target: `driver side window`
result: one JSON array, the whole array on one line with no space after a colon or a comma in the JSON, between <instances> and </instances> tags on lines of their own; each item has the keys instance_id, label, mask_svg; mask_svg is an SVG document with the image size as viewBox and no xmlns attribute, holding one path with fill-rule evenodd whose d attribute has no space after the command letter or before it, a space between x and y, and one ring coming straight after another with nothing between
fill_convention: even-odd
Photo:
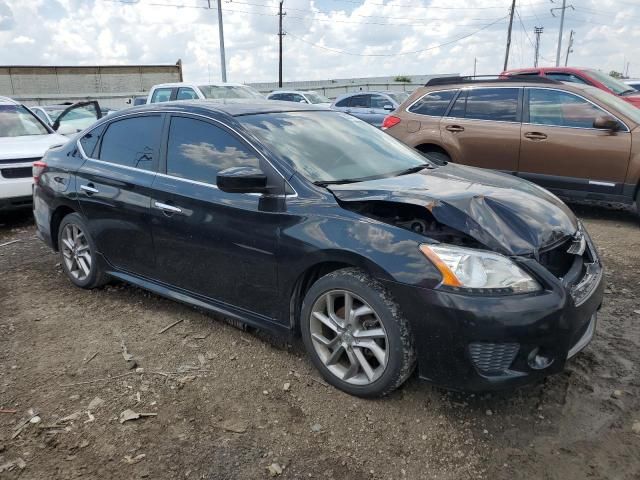
<instances>
[{"instance_id":1,"label":"driver side window","mask_svg":"<svg viewBox=\"0 0 640 480\"><path fill-rule=\"evenodd\" d=\"M543 125L579 128L594 128L593 123L596 118L602 116L610 116L607 112L584 99L580 97L564 91L548 89L529 89L529 123Z\"/></svg>"}]
</instances>

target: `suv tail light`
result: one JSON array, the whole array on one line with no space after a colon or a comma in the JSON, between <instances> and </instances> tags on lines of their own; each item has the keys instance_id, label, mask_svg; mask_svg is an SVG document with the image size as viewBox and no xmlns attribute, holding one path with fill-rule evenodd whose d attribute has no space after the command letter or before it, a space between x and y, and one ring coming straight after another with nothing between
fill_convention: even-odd
<instances>
[{"instance_id":1,"label":"suv tail light","mask_svg":"<svg viewBox=\"0 0 640 480\"><path fill-rule=\"evenodd\" d=\"M47 166L46 162L42 161L35 161L33 164L32 168L32 172L34 183L37 184L39 183L40 176L43 172Z\"/></svg>"},{"instance_id":2,"label":"suv tail light","mask_svg":"<svg viewBox=\"0 0 640 480\"><path fill-rule=\"evenodd\" d=\"M401 119L400 118L393 115L390 115L386 116L382 124L382 129L385 130L394 126L400 123Z\"/></svg>"}]
</instances>

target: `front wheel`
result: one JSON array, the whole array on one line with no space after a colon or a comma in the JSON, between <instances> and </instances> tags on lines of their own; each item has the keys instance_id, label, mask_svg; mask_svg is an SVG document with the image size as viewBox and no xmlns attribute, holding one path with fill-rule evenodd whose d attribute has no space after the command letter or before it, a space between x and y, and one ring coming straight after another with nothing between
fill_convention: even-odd
<instances>
[{"instance_id":1,"label":"front wheel","mask_svg":"<svg viewBox=\"0 0 640 480\"><path fill-rule=\"evenodd\" d=\"M386 395L401 385L412 372L415 364L415 351L408 321L403 317L398 306L380 283L359 269L349 268L333 272L319 279L305 296L301 314L301 332L306 349L316 367L327 381L336 387L350 394L362 397L377 397Z\"/></svg>"},{"instance_id":2,"label":"front wheel","mask_svg":"<svg viewBox=\"0 0 640 480\"><path fill-rule=\"evenodd\" d=\"M58 243L63 269L73 284L81 288L91 289L104 285L108 280L101 267L98 260L95 245L82 216L77 213L72 213L63 218L58 230Z\"/></svg>"}]
</instances>

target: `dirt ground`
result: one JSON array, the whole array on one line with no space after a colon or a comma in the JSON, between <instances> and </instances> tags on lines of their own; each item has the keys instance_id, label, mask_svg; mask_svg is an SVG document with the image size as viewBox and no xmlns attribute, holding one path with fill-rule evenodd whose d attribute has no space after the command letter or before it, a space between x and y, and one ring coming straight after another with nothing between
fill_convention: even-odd
<instances>
[{"instance_id":1,"label":"dirt ground","mask_svg":"<svg viewBox=\"0 0 640 480\"><path fill-rule=\"evenodd\" d=\"M448 393L413 379L388 398L372 401L356 399L327 386L318 377L299 345L288 345L260 334L241 331L213 317L122 283L91 292L74 288L63 275L58 257L36 239L30 214L0 216L0 244L20 240L0 247L0 479L259 479L263 478L378 479L640 479L640 226L633 214L594 207L575 207L599 248L607 269L607 292L594 342L571 362L565 372L536 385L500 394L470 395ZM127 409L151 415L120 423L120 415ZM132 357L127 363L122 346Z\"/></svg>"}]
</instances>

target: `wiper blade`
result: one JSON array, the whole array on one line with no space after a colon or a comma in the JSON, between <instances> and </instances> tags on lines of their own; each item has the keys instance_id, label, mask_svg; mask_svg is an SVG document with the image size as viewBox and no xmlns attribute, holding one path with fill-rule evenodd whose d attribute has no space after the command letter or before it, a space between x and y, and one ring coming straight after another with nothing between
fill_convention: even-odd
<instances>
[{"instance_id":1,"label":"wiper blade","mask_svg":"<svg viewBox=\"0 0 640 480\"><path fill-rule=\"evenodd\" d=\"M433 169L434 167L433 165L429 164L424 164L413 167L412 167L397 173L395 176L400 176L409 174L416 173L424 169Z\"/></svg>"},{"instance_id":2,"label":"wiper blade","mask_svg":"<svg viewBox=\"0 0 640 480\"><path fill-rule=\"evenodd\" d=\"M338 185L343 184L356 183L362 181L361 179L343 179L339 180L319 181L317 181L313 182L313 184L321 187L325 187L329 185Z\"/></svg>"}]
</instances>

